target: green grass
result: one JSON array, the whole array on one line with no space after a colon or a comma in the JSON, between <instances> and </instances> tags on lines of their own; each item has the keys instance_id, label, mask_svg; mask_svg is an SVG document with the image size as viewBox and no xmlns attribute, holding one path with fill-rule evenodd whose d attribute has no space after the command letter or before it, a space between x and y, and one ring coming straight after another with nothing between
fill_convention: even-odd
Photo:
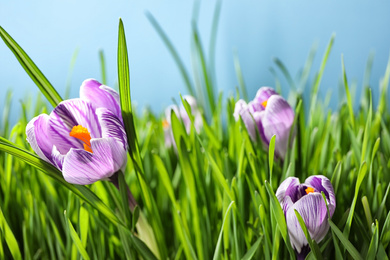
<instances>
[{"instance_id":1,"label":"green grass","mask_svg":"<svg viewBox=\"0 0 390 260\"><path fill-rule=\"evenodd\" d=\"M288 176L296 176L302 181L310 175L321 174L330 179L336 192L337 206L327 236L318 244L311 240L310 246L316 249L307 258L342 259L386 259L390 253L390 200L388 196L390 188L390 111L387 105L387 91L390 74L390 60L381 81L379 103L375 108L366 82L359 109L353 110L356 105L351 97L343 61L340 65L346 98L336 111L330 111L318 94L322 76L334 39L333 35L318 68L312 68L315 48L311 51L300 78L295 83L281 60L275 59L276 65L288 79L294 101L296 136L290 139L290 148L284 161L274 156L274 146L266 151L260 143L252 142L242 121L236 122L233 117L234 104L240 97L238 89L236 96L216 96L213 65L215 39L211 40L208 60L194 23L192 42L196 63L193 83L168 37L150 13L149 19L171 52L189 92L195 95L203 106L203 129L197 134L193 125L189 135L178 118L172 113L172 124L177 150L164 146L163 113L155 114L148 110L140 114L131 106L130 87L126 42L123 24L120 20L118 46L118 78L122 110L130 148L128 164L118 192L111 183L102 181L86 186L79 186L66 183L57 169L35 156L26 140L25 127L29 120L38 114L51 112L39 93L35 100L22 102L23 112L14 126L9 126L10 108L10 93L6 98L0 130L0 259L140 259L284 259L295 258L289 239L284 215L274 194L279 184ZM0 34L51 104L56 105L61 99L57 92L21 48L1 27ZM125 190L127 185L140 205L132 212L128 210ZM248 96L237 55L235 65L241 93ZM102 73L105 79L104 55L100 52ZM312 93L308 100L302 98L305 88ZM315 78L311 80L308 73L312 70L317 72ZM213 33L217 31L217 20L213 21ZM219 2L214 13L219 16ZM369 78L370 64L364 78ZM190 114L190 107L185 103L186 110Z\"/></svg>"}]
</instances>

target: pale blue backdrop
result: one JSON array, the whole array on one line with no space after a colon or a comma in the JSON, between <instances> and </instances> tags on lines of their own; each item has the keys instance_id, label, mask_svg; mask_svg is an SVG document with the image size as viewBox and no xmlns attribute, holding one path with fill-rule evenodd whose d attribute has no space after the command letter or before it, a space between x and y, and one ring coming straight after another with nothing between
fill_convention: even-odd
<instances>
[{"instance_id":1,"label":"pale blue backdrop","mask_svg":"<svg viewBox=\"0 0 390 260\"><path fill-rule=\"evenodd\" d=\"M79 51L72 76L70 97L77 97L80 83L87 78L101 79L98 51L103 48L106 57L108 85L114 86L118 78L116 61L118 18L122 16L125 26L130 58L132 98L141 108L149 104L157 114L170 104L172 97L178 98L178 92L186 94L184 83L172 58L161 40L145 16L145 11L150 11L160 23L175 45L187 68L191 72L190 44L193 1L98 1L94 0L74 1L43 0L39 1L0 1L0 24L26 51L60 93L64 94L72 56L77 48ZM273 56L281 59L294 77L303 66L313 43L318 42L318 51L312 68L318 70L323 53L332 33L336 33L335 43L326 68L320 90L321 95L332 90L331 107L336 108L339 100L339 82L341 74L341 56L343 52L349 80L358 83L355 98L359 98L367 59L372 50L375 55L370 83L376 99L378 95L378 82L384 73L389 56L390 46L390 1L321 1L305 0L287 1L264 0L260 1L223 1L217 38L216 55L216 76L217 88L224 91L226 97L238 84L235 74L233 60L233 49L237 50L250 97L263 85L275 86L273 75L268 68L274 67ZM18 112L20 105L18 100L30 94L36 94L38 90L4 43L0 41L0 110L7 89L12 88L14 93L13 116ZM216 1L203 1L199 7L198 26L205 49L208 49L211 24ZM286 81L282 79L283 92L288 93Z\"/></svg>"}]
</instances>

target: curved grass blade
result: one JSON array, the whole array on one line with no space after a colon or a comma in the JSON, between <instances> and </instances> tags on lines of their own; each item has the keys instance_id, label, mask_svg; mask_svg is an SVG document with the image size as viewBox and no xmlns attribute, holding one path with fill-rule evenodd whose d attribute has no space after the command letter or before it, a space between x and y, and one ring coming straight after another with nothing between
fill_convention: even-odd
<instances>
[{"instance_id":1,"label":"curved grass blade","mask_svg":"<svg viewBox=\"0 0 390 260\"><path fill-rule=\"evenodd\" d=\"M242 258L242 260L248 260L252 259L258 248L262 240L263 236L260 236L257 240L253 245Z\"/></svg>"},{"instance_id":2,"label":"curved grass blade","mask_svg":"<svg viewBox=\"0 0 390 260\"><path fill-rule=\"evenodd\" d=\"M168 49L176 63L185 82L188 91L190 95L195 96L195 92L188 73L185 67L183 62L180 58L180 57L175 48L159 24L150 12L146 12L146 15L152 25L157 32L164 43Z\"/></svg>"},{"instance_id":3,"label":"curved grass blade","mask_svg":"<svg viewBox=\"0 0 390 260\"><path fill-rule=\"evenodd\" d=\"M134 163L137 170L143 172L142 165L140 157L139 150L135 128L133 115L131 102L130 81L130 77L128 57L127 47L125 34L123 22L119 18L118 41L118 54L117 58L118 68L118 80L120 97L120 101L122 116L126 132L129 148L129 152L130 156Z\"/></svg>"},{"instance_id":4,"label":"curved grass blade","mask_svg":"<svg viewBox=\"0 0 390 260\"><path fill-rule=\"evenodd\" d=\"M343 80L345 88L347 99L348 109L350 117L351 125L352 125L352 129L354 129L355 122L354 121L355 115L354 117L352 101L351 96L349 89L347 78L345 70L344 60L344 56L342 54L341 58L342 64L342 68Z\"/></svg>"},{"instance_id":5,"label":"curved grass blade","mask_svg":"<svg viewBox=\"0 0 390 260\"><path fill-rule=\"evenodd\" d=\"M322 257L320 250L317 243L313 240L312 240L307 228L305 224L303 219L299 213L296 209L294 209L295 213L296 216L303 231L311 249L316 259L320 260Z\"/></svg>"},{"instance_id":6,"label":"curved grass blade","mask_svg":"<svg viewBox=\"0 0 390 260\"><path fill-rule=\"evenodd\" d=\"M66 211L66 209L64 213L66 220L66 225L69 231L71 238L75 245L78 251L83 258L83 259L88 260L90 259L88 254L83 246L83 245L79 237L72 224Z\"/></svg>"},{"instance_id":7,"label":"curved grass blade","mask_svg":"<svg viewBox=\"0 0 390 260\"><path fill-rule=\"evenodd\" d=\"M376 257L379 244L379 225L377 220L375 223L375 228L370 244L369 249L367 254L366 259L375 259L375 257Z\"/></svg>"},{"instance_id":8,"label":"curved grass blade","mask_svg":"<svg viewBox=\"0 0 390 260\"><path fill-rule=\"evenodd\" d=\"M229 213L232 208L232 206L234 203L234 201L232 201L229 205L225 213L225 214L221 228L221 230L218 239L214 254L213 259L214 260L220 259L220 255L222 244L222 236L224 228L227 223L226 221Z\"/></svg>"},{"instance_id":9,"label":"curved grass blade","mask_svg":"<svg viewBox=\"0 0 390 260\"><path fill-rule=\"evenodd\" d=\"M296 87L294 81L291 76L288 70L281 60L275 57L273 60L277 66L282 72L283 76L284 75L288 82L291 88L294 92L296 91Z\"/></svg>"},{"instance_id":10,"label":"curved grass blade","mask_svg":"<svg viewBox=\"0 0 390 260\"><path fill-rule=\"evenodd\" d=\"M8 47L14 54L17 59L27 73L47 99L53 107L56 107L62 100L61 96L58 93L48 80L39 69L27 54L8 33L0 26L0 36Z\"/></svg>"},{"instance_id":11,"label":"curved grass blade","mask_svg":"<svg viewBox=\"0 0 390 260\"><path fill-rule=\"evenodd\" d=\"M333 222L329 219L328 220L328 221L332 230L337 237L344 246L346 250L350 253L353 259L358 260L363 260L363 259L356 248L352 245L352 244L343 234Z\"/></svg>"},{"instance_id":12,"label":"curved grass blade","mask_svg":"<svg viewBox=\"0 0 390 260\"><path fill-rule=\"evenodd\" d=\"M1 209L0 207L0 230L2 234L0 235L4 236L4 238L8 246L9 251L10 251L14 259L22 259L21 253L16 239L5 218Z\"/></svg>"},{"instance_id":13,"label":"curved grass blade","mask_svg":"<svg viewBox=\"0 0 390 260\"><path fill-rule=\"evenodd\" d=\"M106 66L105 66L106 64L104 55L104 51L102 50L100 50L99 53L99 57L101 69L102 84L106 85Z\"/></svg>"},{"instance_id":14,"label":"curved grass blade","mask_svg":"<svg viewBox=\"0 0 390 260\"><path fill-rule=\"evenodd\" d=\"M269 182L265 181L265 185L266 189L271 201L272 209L273 212L281 234L288 250L291 256L292 257L296 256L291 246L288 233L287 226L284 214L279 202L275 195Z\"/></svg>"},{"instance_id":15,"label":"curved grass blade","mask_svg":"<svg viewBox=\"0 0 390 260\"><path fill-rule=\"evenodd\" d=\"M64 186L70 190L97 210L113 223L123 225L123 224L112 211L112 210L105 205L93 192L84 186L77 185L73 185L69 183L64 180L60 171L49 163L43 160L31 153L13 145L12 143L5 139L0 137L0 150L22 159L23 161L41 171L47 175L51 177Z\"/></svg>"}]
</instances>

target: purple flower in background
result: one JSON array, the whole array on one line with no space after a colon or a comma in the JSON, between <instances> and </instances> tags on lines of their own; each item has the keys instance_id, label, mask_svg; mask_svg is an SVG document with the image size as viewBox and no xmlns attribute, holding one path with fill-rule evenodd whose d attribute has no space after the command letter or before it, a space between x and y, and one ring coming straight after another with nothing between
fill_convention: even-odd
<instances>
[{"instance_id":1,"label":"purple flower in background","mask_svg":"<svg viewBox=\"0 0 390 260\"><path fill-rule=\"evenodd\" d=\"M88 79L83 82L80 89L80 98L71 99L63 101L48 115L42 114L32 119L26 127L27 140L37 155L61 170L64 178L68 183L87 185L103 179L107 179L119 170L124 170L127 160L127 139L122 119L118 93L109 87L104 85L93 79Z\"/></svg>"},{"instance_id":2,"label":"purple flower in background","mask_svg":"<svg viewBox=\"0 0 390 260\"><path fill-rule=\"evenodd\" d=\"M171 124L171 113L173 110L177 117L182 120L185 127L187 133L190 133L191 127L191 122L189 117L183 105L179 107L175 105L171 105L165 109L165 119L162 124L163 124L164 133L165 137L165 143L167 147L176 146L173 135ZM189 95L185 95L187 96L183 96L183 99L187 101L190 105L192 114L194 117L194 125L197 132L199 132L203 124L202 117L197 105L195 98Z\"/></svg>"},{"instance_id":3,"label":"purple flower in background","mask_svg":"<svg viewBox=\"0 0 390 260\"><path fill-rule=\"evenodd\" d=\"M254 99L247 104L244 100L238 100L235 106L234 116L237 122L241 116L250 136L253 141L257 141L257 132L264 146L268 147L270 140L274 134L276 135L275 146L275 152L279 157L284 158L287 150L288 140L290 131L294 118L294 112L288 102L275 92L272 88L266 87L262 87L258 91Z\"/></svg>"},{"instance_id":4,"label":"purple flower in background","mask_svg":"<svg viewBox=\"0 0 390 260\"><path fill-rule=\"evenodd\" d=\"M290 177L283 181L276 192L276 196L280 203L285 216L291 244L296 251L299 259L304 259L310 250L307 240L296 216L294 210L297 210L302 217L312 239L319 243L325 236L329 229L327 208L321 192L324 192L329 209L330 217L332 217L336 207L336 200L333 187L329 179L321 175L315 175L306 179L304 183L300 184L298 178L294 177Z\"/></svg>"}]
</instances>

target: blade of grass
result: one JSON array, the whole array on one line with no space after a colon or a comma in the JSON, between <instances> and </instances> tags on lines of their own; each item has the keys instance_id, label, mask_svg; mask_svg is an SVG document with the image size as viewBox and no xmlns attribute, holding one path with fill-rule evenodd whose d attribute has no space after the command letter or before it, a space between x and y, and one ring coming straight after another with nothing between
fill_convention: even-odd
<instances>
[{"instance_id":1,"label":"blade of grass","mask_svg":"<svg viewBox=\"0 0 390 260\"><path fill-rule=\"evenodd\" d=\"M4 236L4 238L10 252L13 257L13 258L18 260L22 258L18 243L14 235L5 218L1 208L0 209L0 230L2 234L0 235Z\"/></svg>"},{"instance_id":2,"label":"blade of grass","mask_svg":"<svg viewBox=\"0 0 390 260\"><path fill-rule=\"evenodd\" d=\"M168 49L177 65L184 80L188 91L190 95L195 96L195 92L188 73L185 67L183 62L180 58L180 57L175 48L164 31L156 20L151 13L147 12L146 11L146 15L148 19Z\"/></svg>"},{"instance_id":3,"label":"blade of grass","mask_svg":"<svg viewBox=\"0 0 390 260\"><path fill-rule=\"evenodd\" d=\"M349 252L353 259L358 260L363 260L362 256L360 255L358 251L352 244L343 234L333 222L329 219L328 220L328 221L332 230L334 233L338 238L348 252Z\"/></svg>"},{"instance_id":4,"label":"blade of grass","mask_svg":"<svg viewBox=\"0 0 390 260\"><path fill-rule=\"evenodd\" d=\"M58 93L48 80L39 69L27 54L8 33L0 26L0 36L11 51L12 51L19 62L30 77L38 87L43 95L44 95L53 107L56 107L62 100L61 96Z\"/></svg>"},{"instance_id":5,"label":"blade of grass","mask_svg":"<svg viewBox=\"0 0 390 260\"><path fill-rule=\"evenodd\" d=\"M228 215L230 212L234 203L232 200L228 207L225 213L225 215L222 224L220 232L217 243L215 248L214 257L213 255L213 260L221 259L221 252L223 232L225 225L229 224L226 220Z\"/></svg>"},{"instance_id":6,"label":"blade of grass","mask_svg":"<svg viewBox=\"0 0 390 260\"><path fill-rule=\"evenodd\" d=\"M84 258L82 259L88 260L90 259L88 254L83 245L80 239L71 222L68 215L66 210L65 209L64 213L66 220L66 224L72 240L81 256Z\"/></svg>"}]
</instances>

